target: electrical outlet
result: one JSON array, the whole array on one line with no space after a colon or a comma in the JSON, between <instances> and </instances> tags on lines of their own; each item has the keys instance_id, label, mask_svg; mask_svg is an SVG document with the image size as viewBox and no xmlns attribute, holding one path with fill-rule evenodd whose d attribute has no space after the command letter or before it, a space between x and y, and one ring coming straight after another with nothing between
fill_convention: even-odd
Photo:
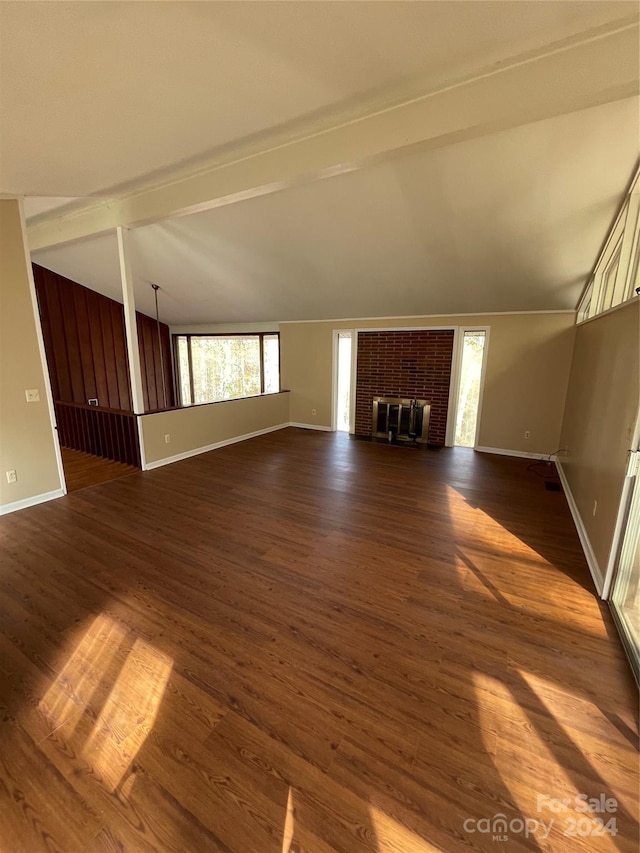
<instances>
[{"instance_id":1,"label":"electrical outlet","mask_svg":"<svg viewBox=\"0 0 640 853\"><path fill-rule=\"evenodd\" d=\"M595 516L596 516L597 510L597 504L598 506L597 500L594 500L593 505L592 515Z\"/></svg>"},{"instance_id":2,"label":"electrical outlet","mask_svg":"<svg viewBox=\"0 0 640 853\"><path fill-rule=\"evenodd\" d=\"M15 470L11 470L6 472L6 476L8 484L12 484L17 482L17 474Z\"/></svg>"},{"instance_id":3,"label":"electrical outlet","mask_svg":"<svg viewBox=\"0 0 640 853\"><path fill-rule=\"evenodd\" d=\"M311 412L312 416L315 416L316 414L316 409L314 408L312 408Z\"/></svg>"},{"instance_id":4,"label":"electrical outlet","mask_svg":"<svg viewBox=\"0 0 640 853\"><path fill-rule=\"evenodd\" d=\"M524 438L526 439L530 439L531 437L531 432L530 430L526 430L524 433Z\"/></svg>"},{"instance_id":5,"label":"electrical outlet","mask_svg":"<svg viewBox=\"0 0 640 853\"><path fill-rule=\"evenodd\" d=\"M170 434L165 434L164 439L166 444L169 444L171 440L171 438Z\"/></svg>"},{"instance_id":6,"label":"electrical outlet","mask_svg":"<svg viewBox=\"0 0 640 853\"><path fill-rule=\"evenodd\" d=\"M26 401L29 403L36 402L40 402L39 389L25 389Z\"/></svg>"}]
</instances>

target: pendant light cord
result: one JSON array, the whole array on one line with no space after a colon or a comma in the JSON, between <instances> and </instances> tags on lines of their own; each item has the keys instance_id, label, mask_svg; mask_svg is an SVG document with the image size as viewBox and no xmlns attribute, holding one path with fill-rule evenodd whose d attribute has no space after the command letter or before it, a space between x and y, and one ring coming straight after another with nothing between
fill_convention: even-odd
<instances>
[{"instance_id":1,"label":"pendant light cord","mask_svg":"<svg viewBox=\"0 0 640 853\"><path fill-rule=\"evenodd\" d=\"M155 284L151 284L154 291L155 301L156 320L159 346L162 381L164 408L166 409L167 405L166 382L164 364L164 358L161 334L159 317L158 294L159 286Z\"/></svg>"}]
</instances>

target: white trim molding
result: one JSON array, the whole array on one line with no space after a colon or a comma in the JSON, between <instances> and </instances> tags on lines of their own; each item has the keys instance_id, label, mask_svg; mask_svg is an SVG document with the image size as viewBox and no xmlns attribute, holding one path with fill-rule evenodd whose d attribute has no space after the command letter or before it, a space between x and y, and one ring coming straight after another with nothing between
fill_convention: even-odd
<instances>
[{"instance_id":1,"label":"white trim molding","mask_svg":"<svg viewBox=\"0 0 640 853\"><path fill-rule=\"evenodd\" d=\"M290 422L284 425L285 426L311 430L333 432L332 428L330 426L309 424L305 423L294 422Z\"/></svg>"},{"instance_id":2,"label":"white trim molding","mask_svg":"<svg viewBox=\"0 0 640 853\"><path fill-rule=\"evenodd\" d=\"M479 452L497 455L509 456L519 458L523 458L555 461L555 456L553 455L514 450L481 446L477 446L473 449Z\"/></svg>"},{"instance_id":3,"label":"white trim molding","mask_svg":"<svg viewBox=\"0 0 640 853\"><path fill-rule=\"evenodd\" d=\"M339 330L335 329L332 332L332 357L331 376L332 380L331 401L331 419L332 431L337 431L337 405L338 383L339 337Z\"/></svg>"},{"instance_id":4,"label":"white trim molding","mask_svg":"<svg viewBox=\"0 0 640 853\"><path fill-rule=\"evenodd\" d=\"M146 455L142 424L142 419L143 415L136 415L136 420L140 458L140 466L142 471L147 470Z\"/></svg>"},{"instance_id":5,"label":"white trim molding","mask_svg":"<svg viewBox=\"0 0 640 853\"><path fill-rule=\"evenodd\" d=\"M604 580L594 552L587 532L570 487L567 478L560 461L556 458L556 467L578 535L585 557L588 567L598 594L602 598L604 587Z\"/></svg>"},{"instance_id":6,"label":"white trim molding","mask_svg":"<svg viewBox=\"0 0 640 853\"><path fill-rule=\"evenodd\" d=\"M331 431L338 431L337 425L338 417L337 399L338 395L339 349L339 341L341 337L351 339L351 351L349 405L349 434L353 434L355 430L355 398L357 347L358 334L356 330L340 328L332 330L332 381L331 404ZM300 425L304 429L308 425Z\"/></svg>"},{"instance_id":7,"label":"white trim molding","mask_svg":"<svg viewBox=\"0 0 640 853\"><path fill-rule=\"evenodd\" d=\"M37 495L7 504L0 505L0 516L4 515L46 502L65 496L66 492L63 488Z\"/></svg>"},{"instance_id":8,"label":"white trim molding","mask_svg":"<svg viewBox=\"0 0 640 853\"><path fill-rule=\"evenodd\" d=\"M448 313L436 313L430 314L426 313L414 315L383 315L371 317L333 318L279 320L279 325L293 324L326 323L354 323L376 321L399 320L410 320L414 319L423 321L431 318L440 319L466 317L470 317L482 319L486 317L516 315L575 314L577 309L571 308L560 308L556 309L546 309L498 311L483 311ZM364 327L360 331L375 331L376 329ZM413 330L420 327L410 326L412 327L401 327L404 329ZM380 331L394 330L387 327L380 327ZM343 328L339 326L338 331L349 330L349 327ZM428 328L454 328L451 326L444 327L425 327Z\"/></svg>"},{"instance_id":9,"label":"white trim molding","mask_svg":"<svg viewBox=\"0 0 640 853\"><path fill-rule=\"evenodd\" d=\"M448 401L445 440L445 446L450 447L455 445L455 431L459 398L459 393L462 362L462 343L464 336L464 332L461 327L457 326L454 330Z\"/></svg>"},{"instance_id":10,"label":"white trim molding","mask_svg":"<svg viewBox=\"0 0 640 853\"><path fill-rule=\"evenodd\" d=\"M280 424L238 436L231 437L209 445L200 447L154 461L145 463L143 470L148 471L165 465L184 460L191 457L212 451L230 445L254 438L266 434L286 428L292 424L285 422Z\"/></svg>"}]
</instances>

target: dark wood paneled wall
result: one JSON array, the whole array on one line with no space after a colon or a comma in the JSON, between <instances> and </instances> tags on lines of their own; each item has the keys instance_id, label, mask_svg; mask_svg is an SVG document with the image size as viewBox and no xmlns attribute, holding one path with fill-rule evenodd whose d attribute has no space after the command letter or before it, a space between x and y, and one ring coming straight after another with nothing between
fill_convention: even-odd
<instances>
[{"instance_id":1,"label":"dark wood paneled wall","mask_svg":"<svg viewBox=\"0 0 640 853\"><path fill-rule=\"evenodd\" d=\"M160 334L162 349L162 361L160 355L160 348L158 344L158 332L156 320L146 315L137 312L137 327L141 368L145 412L175 406L175 400L171 353L171 340L169 328L166 324L160 324ZM162 369L164 365L165 384L163 392ZM166 403L163 397L166 392Z\"/></svg>"},{"instance_id":2,"label":"dark wood paneled wall","mask_svg":"<svg viewBox=\"0 0 640 853\"><path fill-rule=\"evenodd\" d=\"M89 399L97 398L100 406L127 411L132 409L124 331L123 305L41 267L34 265L34 275L42 323L44 340L54 399L58 401L86 404Z\"/></svg>"},{"instance_id":3,"label":"dark wood paneled wall","mask_svg":"<svg viewBox=\"0 0 640 853\"><path fill-rule=\"evenodd\" d=\"M51 271L34 264L34 275L42 323L45 346L54 399L62 402L86 404L88 400L97 398L100 406L125 411L132 411L125 333L123 305ZM145 411L164 408L161 362L156 320L137 312L137 324ZM171 349L169 327L161 323L160 336L163 352L167 408L175 404L174 386L171 365Z\"/></svg>"}]
</instances>

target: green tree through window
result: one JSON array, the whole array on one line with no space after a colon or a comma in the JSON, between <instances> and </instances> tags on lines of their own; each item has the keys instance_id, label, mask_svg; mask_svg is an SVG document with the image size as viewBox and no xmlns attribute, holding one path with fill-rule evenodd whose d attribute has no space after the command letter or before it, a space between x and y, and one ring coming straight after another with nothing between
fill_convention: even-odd
<instances>
[{"instance_id":1,"label":"green tree through window","mask_svg":"<svg viewBox=\"0 0 640 853\"><path fill-rule=\"evenodd\" d=\"M232 399L279 391L279 334L257 334L253 335L196 335L176 336L176 354L182 405L199 404Z\"/></svg>"},{"instance_id":2,"label":"green tree through window","mask_svg":"<svg viewBox=\"0 0 640 853\"><path fill-rule=\"evenodd\" d=\"M464 336L458 405L456 424L455 444L470 447L475 446L475 440L485 338L485 332L465 332Z\"/></svg>"}]
</instances>

